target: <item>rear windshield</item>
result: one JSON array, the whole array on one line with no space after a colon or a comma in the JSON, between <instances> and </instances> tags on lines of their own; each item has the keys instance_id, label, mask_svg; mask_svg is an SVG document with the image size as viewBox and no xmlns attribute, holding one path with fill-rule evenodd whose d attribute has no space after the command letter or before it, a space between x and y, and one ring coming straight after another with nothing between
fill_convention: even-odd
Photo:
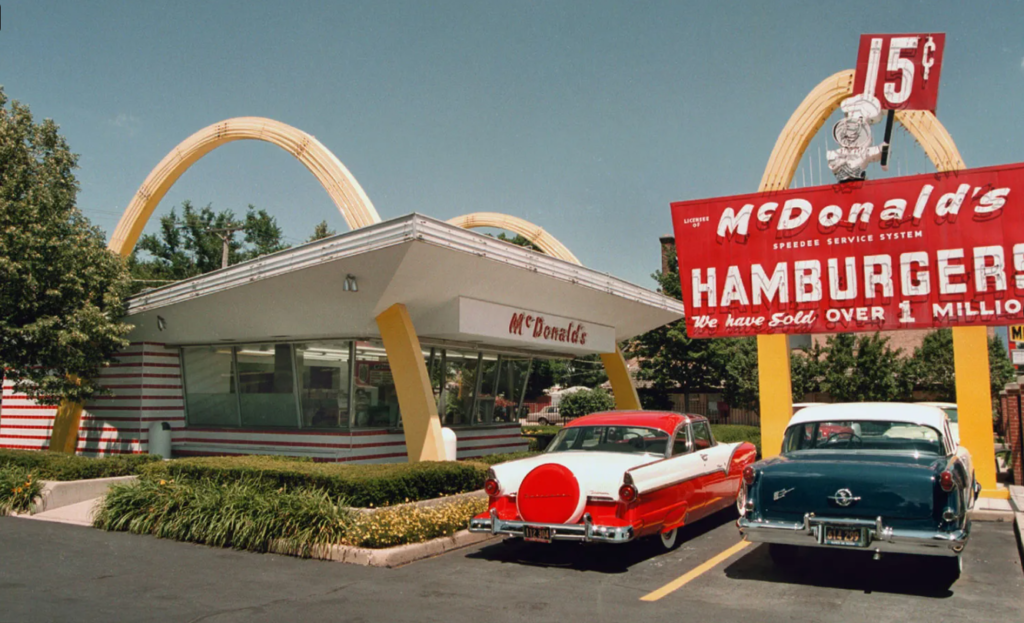
<instances>
[{"instance_id":1,"label":"rear windshield","mask_svg":"<svg viewBox=\"0 0 1024 623\"><path fill-rule=\"evenodd\" d=\"M578 426L563 429L556 436L549 446L546 452L579 451L634 453L650 453L663 455L667 447L669 436L666 432L653 428L630 426Z\"/></svg>"},{"instance_id":2,"label":"rear windshield","mask_svg":"<svg viewBox=\"0 0 1024 623\"><path fill-rule=\"evenodd\" d=\"M812 449L819 450L861 450L929 453L940 455L945 453L940 433L931 427L906 422L884 421L834 421L830 422L813 422L791 426L787 429L783 445L784 452Z\"/></svg>"}]
</instances>

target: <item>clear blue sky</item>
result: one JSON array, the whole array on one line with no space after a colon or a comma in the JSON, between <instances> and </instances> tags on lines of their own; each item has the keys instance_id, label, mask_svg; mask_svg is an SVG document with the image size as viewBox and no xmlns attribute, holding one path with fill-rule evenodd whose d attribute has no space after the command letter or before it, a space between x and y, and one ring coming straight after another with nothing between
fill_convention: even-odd
<instances>
[{"instance_id":1,"label":"clear blue sky","mask_svg":"<svg viewBox=\"0 0 1024 623\"><path fill-rule=\"evenodd\" d=\"M350 168L385 219L415 211L443 219L475 211L503 211L538 223L563 241L586 265L652 287L649 275L658 265L657 237L671 232L670 201L755 191L777 135L803 96L824 77L855 65L859 34L867 32L947 32L938 112L970 167L1024 160L1024 99L1024 4L1017 2L748 2L450 1L368 2L33 2L3 2L0 38L0 79L9 97L28 103L36 116L54 118L81 159L79 206L109 234L148 171L176 144L205 125L238 115L267 116L314 134ZM218 149L188 170L157 210L162 214L185 199L242 212L250 202L275 214L292 243L306 239L323 218L341 232L347 227L321 187L301 165L275 146L247 140Z\"/></svg>"}]
</instances>

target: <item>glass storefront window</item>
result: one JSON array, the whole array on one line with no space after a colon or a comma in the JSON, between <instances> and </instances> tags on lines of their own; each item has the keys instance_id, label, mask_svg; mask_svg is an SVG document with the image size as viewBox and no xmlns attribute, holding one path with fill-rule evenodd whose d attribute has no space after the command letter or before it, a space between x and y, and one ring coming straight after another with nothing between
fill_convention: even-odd
<instances>
[{"instance_id":1,"label":"glass storefront window","mask_svg":"<svg viewBox=\"0 0 1024 623\"><path fill-rule=\"evenodd\" d=\"M526 413L516 413L523 395L524 386L531 367L531 358L512 356L505 356L502 360L493 414L493 421L506 423L511 422L517 422L521 417L525 417Z\"/></svg>"},{"instance_id":2,"label":"glass storefront window","mask_svg":"<svg viewBox=\"0 0 1024 623\"><path fill-rule=\"evenodd\" d=\"M295 345L297 371L300 382L300 403L303 428L347 428L349 424L350 370L350 353L351 341L326 341Z\"/></svg>"},{"instance_id":3,"label":"glass storefront window","mask_svg":"<svg viewBox=\"0 0 1024 623\"><path fill-rule=\"evenodd\" d=\"M477 384L477 372L479 353L475 351L465 351L446 349L445 354L445 362L444 379L445 387L442 393L442 403L439 407L439 414L445 426L464 426L472 423L472 414Z\"/></svg>"},{"instance_id":4,"label":"glass storefront window","mask_svg":"<svg viewBox=\"0 0 1024 623\"><path fill-rule=\"evenodd\" d=\"M294 378L294 364L291 344L265 344L236 347L236 352L241 418L242 427L298 427L298 418Z\"/></svg>"},{"instance_id":5,"label":"glass storefront window","mask_svg":"<svg viewBox=\"0 0 1024 623\"><path fill-rule=\"evenodd\" d=\"M186 404L189 424L237 428L399 428L402 424L397 392L385 349L380 341L323 340L294 344L255 344L236 346L183 347ZM532 365L528 357L432 347L422 351L440 418L445 426L468 426L517 421L521 415L517 412Z\"/></svg>"},{"instance_id":6,"label":"glass storefront window","mask_svg":"<svg viewBox=\"0 0 1024 623\"><path fill-rule=\"evenodd\" d=\"M354 426L359 427L398 427L400 420L400 414L397 394L392 374L385 350L382 344L377 342L356 342L356 351L353 406L355 413Z\"/></svg>"},{"instance_id":7,"label":"glass storefront window","mask_svg":"<svg viewBox=\"0 0 1024 623\"><path fill-rule=\"evenodd\" d=\"M238 402L235 384L235 375L232 348L227 346L202 346L183 348L184 370L187 416L189 425L228 426L239 426Z\"/></svg>"}]
</instances>

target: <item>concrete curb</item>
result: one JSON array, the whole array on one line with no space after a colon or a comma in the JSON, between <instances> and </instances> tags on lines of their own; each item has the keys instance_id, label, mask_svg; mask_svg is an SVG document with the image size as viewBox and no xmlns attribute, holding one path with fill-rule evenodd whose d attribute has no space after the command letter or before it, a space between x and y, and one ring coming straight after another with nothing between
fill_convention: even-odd
<instances>
[{"instance_id":1,"label":"concrete curb","mask_svg":"<svg viewBox=\"0 0 1024 623\"><path fill-rule=\"evenodd\" d=\"M59 508L95 499L104 496L112 485L133 482L138 476L117 477L71 481L43 481L43 487L39 501L33 503L30 513L34 515Z\"/></svg>"},{"instance_id":2,"label":"concrete curb","mask_svg":"<svg viewBox=\"0 0 1024 623\"><path fill-rule=\"evenodd\" d=\"M1023 566L1024 564L1024 486L1019 486L1011 485L1009 488L1011 493L1010 502L1014 512L1014 528L1019 554Z\"/></svg>"},{"instance_id":3,"label":"concrete curb","mask_svg":"<svg viewBox=\"0 0 1024 623\"><path fill-rule=\"evenodd\" d=\"M437 556L445 553L496 538L491 534L471 533L467 530L462 530L449 537L444 537L425 542L406 545L383 549L372 549L338 545L332 546L328 560L370 566L392 568L426 558Z\"/></svg>"}]
</instances>

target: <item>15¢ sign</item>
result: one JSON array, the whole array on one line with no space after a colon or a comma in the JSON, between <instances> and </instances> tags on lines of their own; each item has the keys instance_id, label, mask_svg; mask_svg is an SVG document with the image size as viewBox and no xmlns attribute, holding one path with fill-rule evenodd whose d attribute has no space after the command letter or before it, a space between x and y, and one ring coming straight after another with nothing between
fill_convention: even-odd
<instances>
[{"instance_id":1,"label":"15\u00a2 sign","mask_svg":"<svg viewBox=\"0 0 1024 623\"><path fill-rule=\"evenodd\" d=\"M862 35L857 59L854 93L875 96L880 102L884 110L927 110L935 113L945 38L945 33L911 34Z\"/></svg>"}]
</instances>

